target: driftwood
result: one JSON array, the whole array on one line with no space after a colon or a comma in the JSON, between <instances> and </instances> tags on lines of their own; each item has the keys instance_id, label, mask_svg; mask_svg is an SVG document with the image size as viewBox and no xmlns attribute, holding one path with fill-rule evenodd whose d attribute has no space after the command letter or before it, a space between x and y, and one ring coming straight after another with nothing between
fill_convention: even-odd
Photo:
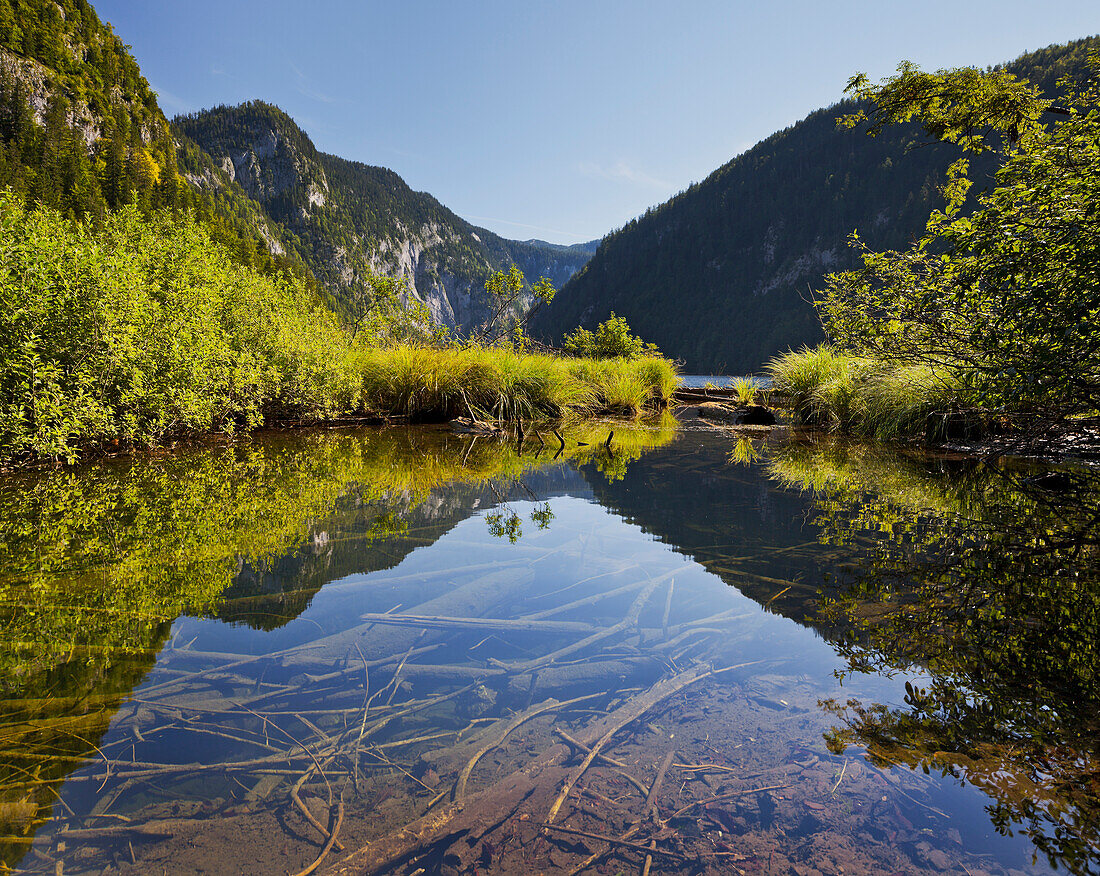
<instances>
[{"instance_id":1,"label":"driftwood","mask_svg":"<svg viewBox=\"0 0 1100 876\"><path fill-rule=\"evenodd\" d=\"M480 837L512 815L523 802L568 784L568 790L583 771L562 765L569 749L562 745L553 745L532 763L489 787L458 801L444 805L398 831L383 836L353 852L325 872L333 874L368 874L392 870L397 864L440 842L469 851ZM648 690L630 699L612 713L593 722L578 733L578 741L597 754L613 735L674 694L711 675L713 671L700 667L694 667L671 677L663 679ZM555 813L561 804L556 799L551 806ZM590 763L594 756L585 759Z\"/></svg>"},{"instance_id":2,"label":"driftwood","mask_svg":"<svg viewBox=\"0 0 1100 876\"><path fill-rule=\"evenodd\" d=\"M640 717L662 701L686 687L710 675L710 671L697 667L662 680L645 693L629 701L606 718L595 722L581 737L582 742L598 733L602 733L590 743L592 749L579 766L573 770L567 778L561 791L549 810L546 821L552 823L576 781L583 775L599 752L617 732Z\"/></svg>"},{"instance_id":3,"label":"driftwood","mask_svg":"<svg viewBox=\"0 0 1100 876\"><path fill-rule=\"evenodd\" d=\"M649 789L630 773L628 765L607 755L606 753L597 752L597 761L607 764L615 768L615 773L628 781L646 798L649 793ZM589 747L571 737L563 730L555 727L555 733L577 751L587 754L591 751Z\"/></svg>"},{"instance_id":4,"label":"driftwood","mask_svg":"<svg viewBox=\"0 0 1100 876\"><path fill-rule=\"evenodd\" d=\"M645 806L645 818L651 821L657 820L658 810L656 799L668 769L675 756L676 750L674 747L668 751L660 766L646 799ZM647 852L643 865L641 876L649 876L652 865L652 854L659 851L656 845L656 839L652 839L649 844L650 852Z\"/></svg>"},{"instance_id":5,"label":"driftwood","mask_svg":"<svg viewBox=\"0 0 1100 876\"><path fill-rule=\"evenodd\" d=\"M335 825L328 840L317 857L309 866L295 874L295 876L308 876L318 868L330 852L334 845L338 843L337 837L342 826L345 813L344 801L341 798L338 804L338 811ZM342 849L342 845L338 846Z\"/></svg>"},{"instance_id":6,"label":"driftwood","mask_svg":"<svg viewBox=\"0 0 1100 876\"><path fill-rule=\"evenodd\" d=\"M452 617L402 614L389 615L385 614L363 614L361 620L384 625L409 626L428 629L469 630L479 631L488 630L510 632L543 633L551 634L574 633L583 633L590 634L599 629L590 624L578 622L469 617Z\"/></svg>"},{"instance_id":7,"label":"driftwood","mask_svg":"<svg viewBox=\"0 0 1100 876\"><path fill-rule=\"evenodd\" d=\"M507 663L495 660L489 661L494 665L516 672L529 672L563 657L586 649L603 640L619 634L635 626L642 609L660 582L655 579L649 581L632 604L625 617L613 626L602 629L577 642L532 660Z\"/></svg>"},{"instance_id":8,"label":"driftwood","mask_svg":"<svg viewBox=\"0 0 1100 876\"><path fill-rule=\"evenodd\" d=\"M483 756L497 747L518 727L535 717L553 711L558 711L569 705L597 698L603 694L591 694L563 702L559 702L552 699L515 715L506 721L497 722L487 731L478 738L475 749L460 773L452 793L452 799L458 800L465 796L467 783L475 765Z\"/></svg>"},{"instance_id":9,"label":"driftwood","mask_svg":"<svg viewBox=\"0 0 1100 876\"><path fill-rule=\"evenodd\" d=\"M548 823L540 826L546 829L597 840L610 844L617 845L646 853L648 862L650 854L657 854L680 859L686 858L683 853L666 850L633 842L628 840L564 827Z\"/></svg>"},{"instance_id":10,"label":"driftwood","mask_svg":"<svg viewBox=\"0 0 1100 876\"><path fill-rule=\"evenodd\" d=\"M403 654L418 634L415 630L393 627L382 630L374 629L376 621L368 621L339 633L269 654L245 657L192 673L183 678L170 680L141 690L143 697L184 689L198 679L249 664L278 660L284 665L293 664L302 668L325 668L330 670L358 645L366 653L381 659L382 665L401 661L395 654ZM522 592L533 579L533 572L520 566L507 568L455 587L432 599L415 606L417 613L473 617L477 616L513 592Z\"/></svg>"}]
</instances>

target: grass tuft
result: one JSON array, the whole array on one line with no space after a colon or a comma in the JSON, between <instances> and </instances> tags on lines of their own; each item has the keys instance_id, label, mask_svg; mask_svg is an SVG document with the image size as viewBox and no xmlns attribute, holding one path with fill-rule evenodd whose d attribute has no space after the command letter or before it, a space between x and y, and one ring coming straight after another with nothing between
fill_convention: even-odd
<instances>
[{"instance_id":1,"label":"grass tuft","mask_svg":"<svg viewBox=\"0 0 1100 876\"><path fill-rule=\"evenodd\" d=\"M840 352L826 344L775 357L767 366L774 390L788 394L796 419L804 424L831 431L861 435L882 440L904 439L920 436L941 437L958 411L965 409L966 400L961 380L952 372L923 365L899 367Z\"/></svg>"},{"instance_id":2,"label":"grass tuft","mask_svg":"<svg viewBox=\"0 0 1100 876\"><path fill-rule=\"evenodd\" d=\"M648 407L660 407L670 396L678 379L672 365L663 359L572 359L540 354L522 354L506 348L480 347L442 349L408 346L361 351L363 377L360 408L383 414L403 414L419 420L444 420L460 416L506 420L559 418L568 414L622 413L635 415Z\"/></svg>"}]
</instances>

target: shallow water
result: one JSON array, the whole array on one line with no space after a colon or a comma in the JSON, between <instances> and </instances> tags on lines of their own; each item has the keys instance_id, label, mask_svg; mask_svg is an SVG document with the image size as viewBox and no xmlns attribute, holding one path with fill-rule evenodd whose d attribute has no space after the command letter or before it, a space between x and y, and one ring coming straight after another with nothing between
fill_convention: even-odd
<instances>
[{"instance_id":1,"label":"shallow water","mask_svg":"<svg viewBox=\"0 0 1100 876\"><path fill-rule=\"evenodd\" d=\"M4 861L31 872L299 872L320 856L329 831L338 837L319 870L382 865L387 872L571 872L592 856L592 873L638 870L645 853L623 843L656 844L651 872L862 873L1098 873L1100 818L1097 718L1098 564L1097 486L1084 470L1051 484L1038 469L896 455L856 445L740 442L712 432L673 432L667 423L646 428L604 423L570 434L563 454L552 437L523 446L418 429L285 436L3 480L0 814ZM375 854L398 829L432 814L452 821L429 842ZM588 768L564 736L604 748Z\"/></svg>"}]
</instances>

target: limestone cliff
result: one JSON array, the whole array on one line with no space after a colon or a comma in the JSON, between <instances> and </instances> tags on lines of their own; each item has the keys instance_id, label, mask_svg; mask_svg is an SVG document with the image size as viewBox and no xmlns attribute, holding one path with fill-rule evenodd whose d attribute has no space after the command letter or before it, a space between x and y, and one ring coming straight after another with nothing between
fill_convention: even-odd
<instances>
[{"instance_id":1,"label":"limestone cliff","mask_svg":"<svg viewBox=\"0 0 1100 876\"><path fill-rule=\"evenodd\" d=\"M532 280L546 275L559 287L587 261L592 247L560 247L540 241L512 242L466 222L426 193L413 191L395 172L321 153L292 119L276 107L255 101L234 107L221 107L172 120L175 133L196 143L211 158L221 173L211 173L195 183L216 186L222 174L258 203L279 229L278 235L310 268L337 303L368 273L405 277L411 296L425 304L435 321L461 333L478 325L488 314L489 302L483 288L487 275L515 263Z\"/></svg>"}]
</instances>

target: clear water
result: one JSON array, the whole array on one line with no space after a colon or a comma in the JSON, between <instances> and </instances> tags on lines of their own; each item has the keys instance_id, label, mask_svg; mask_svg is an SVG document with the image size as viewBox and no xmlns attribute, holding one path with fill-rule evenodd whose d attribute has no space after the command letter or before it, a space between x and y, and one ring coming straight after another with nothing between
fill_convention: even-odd
<instances>
[{"instance_id":1,"label":"clear water","mask_svg":"<svg viewBox=\"0 0 1100 876\"><path fill-rule=\"evenodd\" d=\"M852 873L1098 873L1097 657L1098 615L1097 488L1087 471L1070 471L1074 490L1052 493L1030 468L908 456L869 447L776 442L735 449L729 436L673 429L668 424L594 424L539 445L412 429L284 436L3 479L0 812L4 861L23 872L296 873L312 864L334 830L342 846L327 853L319 872L571 872L591 857L593 872L632 872L644 864L640 846L656 843L652 872ZM401 828L439 821L420 843L392 846ZM562 735L604 747L587 769ZM644 799L670 756L651 805ZM555 811L563 780L576 779Z\"/></svg>"}]
</instances>

